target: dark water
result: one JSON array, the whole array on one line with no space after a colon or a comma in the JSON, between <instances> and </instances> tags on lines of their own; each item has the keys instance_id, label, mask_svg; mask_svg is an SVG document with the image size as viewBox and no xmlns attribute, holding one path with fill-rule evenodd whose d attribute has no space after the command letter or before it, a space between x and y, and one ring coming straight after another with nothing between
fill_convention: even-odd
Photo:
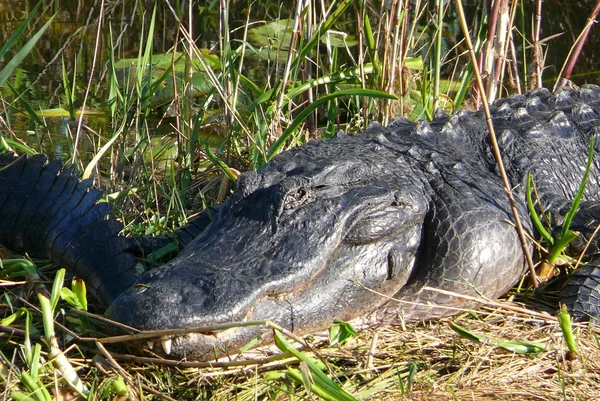
<instances>
[{"instance_id":1,"label":"dark water","mask_svg":"<svg viewBox=\"0 0 600 401\"><path fill-rule=\"evenodd\" d=\"M62 73L63 63L71 82L76 65L76 106L81 107L84 93L91 75L92 79L90 95L87 102L87 109L99 113L85 118L84 122L94 131L106 137L114 129L107 115L108 85L108 51L111 35L115 46L116 59L136 57L140 48L140 41L145 39L153 2L123 1L106 2L101 16L100 2L93 0L58 0L44 3L9 55L20 49L51 15L56 14L54 22L9 82L13 89L6 85L1 89L4 105L2 116L13 131L29 143L43 142L45 152L64 157L71 153L70 147L73 122L67 117L45 117L47 131L20 112L24 108L16 99L15 92L20 94L36 111L64 107L65 102ZM545 45L546 59L545 82L550 86L593 7L594 2L562 1L544 1L542 38L563 32L561 37L551 40ZM176 14L187 21L187 12L190 8L187 2L162 2L157 2L156 15L157 26L152 51L157 54L165 53L174 46L178 37ZM192 2L192 32L199 48L212 48L217 43L219 26L218 1ZM598 83L600 34L595 26L584 49L572 78L575 83ZM1 1L0 6L0 42L5 43L37 1ZM292 18L293 2L284 3L264 1L250 7L250 22L272 21L279 17ZM247 19L248 1L230 1L229 23L233 39L239 38ZM357 26L351 11L348 17L335 26L337 30L354 34ZM465 2L471 19L480 17L481 1ZM254 65L252 71L246 71L247 75L258 82L264 79L260 65ZM155 98L156 112L150 118L160 119L165 112L160 98ZM452 48L460 34L449 29L447 48ZM380 7L380 2L368 2L371 11L376 14ZM531 13L526 10L526 29L530 31ZM83 146L90 146L94 133L83 139ZM98 45L99 51L94 51L99 27L101 27ZM10 60L10 56L0 61L0 69ZM526 38L531 40L531 32L526 32ZM532 2L525 2L529 8Z\"/></svg>"}]
</instances>

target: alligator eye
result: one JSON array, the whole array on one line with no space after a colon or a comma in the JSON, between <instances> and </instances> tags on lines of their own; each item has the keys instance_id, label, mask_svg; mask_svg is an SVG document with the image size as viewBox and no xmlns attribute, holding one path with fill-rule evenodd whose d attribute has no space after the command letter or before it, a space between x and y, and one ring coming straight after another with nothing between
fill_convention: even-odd
<instances>
[{"instance_id":1,"label":"alligator eye","mask_svg":"<svg viewBox=\"0 0 600 401\"><path fill-rule=\"evenodd\" d=\"M300 188L296 190L291 192L290 192L285 195L284 202L284 208L283 206L284 211L288 211L296 209L303 205L310 203L314 198L311 192L304 188Z\"/></svg>"}]
</instances>

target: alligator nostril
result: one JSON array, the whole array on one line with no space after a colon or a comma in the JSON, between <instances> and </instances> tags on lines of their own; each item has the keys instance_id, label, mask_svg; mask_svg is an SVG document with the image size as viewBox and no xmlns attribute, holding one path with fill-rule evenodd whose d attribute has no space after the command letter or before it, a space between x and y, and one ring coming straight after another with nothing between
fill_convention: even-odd
<instances>
[{"instance_id":1,"label":"alligator nostril","mask_svg":"<svg viewBox=\"0 0 600 401\"><path fill-rule=\"evenodd\" d=\"M387 261L388 262L387 267L387 280L391 280L394 278L395 274L396 267L398 263L396 252L397 252L395 248L392 248L388 254Z\"/></svg>"}]
</instances>

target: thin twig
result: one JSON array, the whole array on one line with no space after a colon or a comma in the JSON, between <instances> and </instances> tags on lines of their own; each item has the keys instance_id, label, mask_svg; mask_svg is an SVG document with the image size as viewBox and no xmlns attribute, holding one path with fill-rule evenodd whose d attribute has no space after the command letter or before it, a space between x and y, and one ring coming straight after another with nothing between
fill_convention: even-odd
<instances>
[{"instance_id":1,"label":"thin twig","mask_svg":"<svg viewBox=\"0 0 600 401\"><path fill-rule=\"evenodd\" d=\"M506 173L497 141L486 95L485 94L483 84L477 63L477 58L474 51L461 2L456 0L457 8L461 25L473 66L473 69L481 95L485 115L493 151L499 170L500 174L510 205L515 221L516 228L527 263L528 264L531 276L534 282L534 288L538 288L537 277L535 271L533 260L529 251L528 245L512 192L512 187L509 181Z\"/></svg>"},{"instance_id":2,"label":"thin twig","mask_svg":"<svg viewBox=\"0 0 600 401\"><path fill-rule=\"evenodd\" d=\"M98 54L99 53L100 41L102 30L102 26L104 14L104 1L101 1L100 13L98 19L97 31L94 51L93 53L92 64L90 68L89 75L88 84L84 93L84 97L81 108L73 149L71 163L75 164L77 160L77 148L82 129L85 112L88 96L90 92L93 81Z\"/></svg>"},{"instance_id":3,"label":"thin twig","mask_svg":"<svg viewBox=\"0 0 600 401\"><path fill-rule=\"evenodd\" d=\"M534 53L533 58L534 58L533 62L535 67L534 72L535 76L531 79L530 84L533 86L530 89L542 87L542 82L543 60L540 37L541 25L541 20L542 0L537 0L536 3L535 18L535 22L533 36L533 49Z\"/></svg>"},{"instance_id":4,"label":"thin twig","mask_svg":"<svg viewBox=\"0 0 600 401\"><path fill-rule=\"evenodd\" d=\"M600 10L600 0L598 0L594 9L590 15L585 26L570 51L568 57L559 74L557 81L553 90L566 85L571 75L584 45L591 30L592 25L596 22L596 19Z\"/></svg>"}]
</instances>

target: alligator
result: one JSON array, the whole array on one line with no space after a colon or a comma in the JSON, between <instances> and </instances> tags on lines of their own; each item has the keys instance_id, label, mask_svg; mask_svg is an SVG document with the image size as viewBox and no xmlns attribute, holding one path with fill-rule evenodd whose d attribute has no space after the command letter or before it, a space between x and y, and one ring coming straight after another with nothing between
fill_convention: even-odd
<instances>
[{"instance_id":1,"label":"alligator","mask_svg":"<svg viewBox=\"0 0 600 401\"><path fill-rule=\"evenodd\" d=\"M119 236L122 224L107 216L111 208L87 179L80 181L74 169L40 155L22 157L9 153L0 156L0 243L16 251L53 260L87 282L88 291L111 319L142 330L193 328L224 323L270 320L299 335L326 329L336 319L354 322L360 327L439 318L476 307L479 297L494 299L503 295L520 280L525 270L523 249L512 223L513 217L493 153L484 113L460 110L448 115L440 111L431 122L399 118L386 127L374 123L356 136L341 132L329 140L317 140L279 154L257 171L240 174L235 191L214 213L212 220L205 214L172 235L183 249L174 259L141 275L136 268L135 252L154 240ZM600 149L600 87L588 85L580 89L562 88L554 94L544 88L498 100L491 107L492 123L525 232L535 236L526 201L525 179L532 174L539 196L535 202L550 216L551 229L559 229L583 176L591 137ZM600 163L595 159L581 205L571 227L582 234L571 251L584 253L590 263L574 272L562 291L562 299L577 320L600 316L600 268L594 257L600 247L594 231L600 218ZM188 332L168 339L167 351L178 358L205 359L236 351L265 330L264 326L234 326L219 332Z\"/></svg>"}]
</instances>

